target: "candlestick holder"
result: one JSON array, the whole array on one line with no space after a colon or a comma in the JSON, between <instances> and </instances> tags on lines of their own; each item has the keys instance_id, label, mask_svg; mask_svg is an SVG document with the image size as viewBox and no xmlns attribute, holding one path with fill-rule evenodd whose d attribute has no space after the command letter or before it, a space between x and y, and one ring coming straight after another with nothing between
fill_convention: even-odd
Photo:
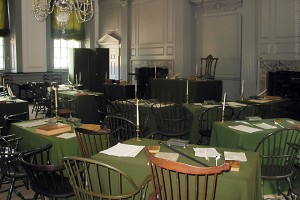
<instances>
[{"instance_id":1,"label":"candlestick holder","mask_svg":"<svg viewBox=\"0 0 300 200\"><path fill-rule=\"evenodd\" d=\"M224 123L225 110L222 110L222 116L221 123Z\"/></svg>"},{"instance_id":2,"label":"candlestick holder","mask_svg":"<svg viewBox=\"0 0 300 200\"><path fill-rule=\"evenodd\" d=\"M154 74L154 78L156 79L156 71Z\"/></svg>"},{"instance_id":3,"label":"candlestick holder","mask_svg":"<svg viewBox=\"0 0 300 200\"><path fill-rule=\"evenodd\" d=\"M189 95L186 95L186 103L189 103Z\"/></svg>"},{"instance_id":4,"label":"candlestick holder","mask_svg":"<svg viewBox=\"0 0 300 200\"><path fill-rule=\"evenodd\" d=\"M244 99L244 92L242 92L241 97L242 102Z\"/></svg>"},{"instance_id":5,"label":"candlestick holder","mask_svg":"<svg viewBox=\"0 0 300 200\"><path fill-rule=\"evenodd\" d=\"M53 117L53 122L57 123L61 121L62 121L58 115L58 85L55 85L53 86L54 90L54 94L55 100L54 98L55 104L55 108L54 113L55 111L55 117Z\"/></svg>"},{"instance_id":6,"label":"candlestick holder","mask_svg":"<svg viewBox=\"0 0 300 200\"><path fill-rule=\"evenodd\" d=\"M136 132L136 138L134 138L134 140L140 142L141 140L139 136L140 132L139 125L137 125Z\"/></svg>"}]
</instances>

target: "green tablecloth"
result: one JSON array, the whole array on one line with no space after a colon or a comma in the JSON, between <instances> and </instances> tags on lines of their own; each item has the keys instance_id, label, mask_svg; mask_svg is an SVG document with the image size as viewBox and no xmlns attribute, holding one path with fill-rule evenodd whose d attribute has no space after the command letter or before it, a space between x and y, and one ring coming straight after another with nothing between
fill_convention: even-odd
<instances>
[{"instance_id":1,"label":"green tablecloth","mask_svg":"<svg viewBox=\"0 0 300 200\"><path fill-rule=\"evenodd\" d=\"M7 99L7 101L1 101L0 104L0 126L5 126L4 115L19 114L17 113L29 112L28 102L23 100L18 99L14 100L11 100Z\"/></svg>"},{"instance_id":2,"label":"green tablecloth","mask_svg":"<svg viewBox=\"0 0 300 200\"><path fill-rule=\"evenodd\" d=\"M190 143L195 144L197 144L198 143L200 138L199 129L199 119L204 111L210 107L214 106L212 105L203 105L191 103L184 103L183 106L191 113L193 117L192 121L191 126L189 137ZM243 106L237 106L233 107L232 105L232 107L234 110L234 116L235 118L242 107L243 109ZM221 106L221 103L220 104Z\"/></svg>"},{"instance_id":3,"label":"green tablecloth","mask_svg":"<svg viewBox=\"0 0 300 200\"><path fill-rule=\"evenodd\" d=\"M224 123L218 122L213 124L212 133L210 141L210 146L218 147L233 148L237 149L240 148L246 149L251 151L255 151L254 150L260 140L268 134L276 130L282 128L279 126L274 124L274 119L264 119L260 122L251 122L251 124L260 123L264 122L270 125L278 127L275 129L265 129L261 131L250 133L237 130L228 127L228 126L247 125L243 123L234 121L228 121ZM300 125L300 122L286 118L281 119L277 119L279 124L286 128L292 128L295 124ZM267 194L275 193L275 184L267 183L264 188L264 193ZM295 122L293 123L290 122Z\"/></svg>"},{"instance_id":4,"label":"green tablecloth","mask_svg":"<svg viewBox=\"0 0 300 200\"><path fill-rule=\"evenodd\" d=\"M218 176L218 182L216 194L216 199L229 200L254 200L260 199L261 195L260 184L261 181L260 176L260 163L259 158L257 153L251 152L246 152L246 154L248 161L241 163L240 172L228 172ZM146 176L150 174L150 169L147 163L147 159L143 151L133 158L123 157L119 157L111 156L100 153L93 156L91 158L105 163L118 168L122 170L126 173L138 184L142 182ZM180 147L176 148L178 150L203 162L208 162L203 158L195 157L193 147L202 147L195 145L190 145L184 149ZM125 143L129 144L150 146L151 145L158 145L158 140L150 140L142 139L141 143L132 139L125 142ZM200 165L180 155L178 161L186 163L193 165ZM217 151L223 155L224 150L236 151L234 150L221 148L217 148ZM170 150L164 147L161 147L161 152L170 152ZM215 163L215 159L210 159L209 165L213 166ZM147 191L147 197L152 190L152 184ZM218 163L224 162L224 157L222 156Z\"/></svg>"},{"instance_id":5,"label":"green tablecloth","mask_svg":"<svg viewBox=\"0 0 300 200\"><path fill-rule=\"evenodd\" d=\"M95 97L95 95L103 95L103 93L89 92L66 91L59 91L58 94L59 97L66 98L74 99L76 104L76 117L81 119L82 124L83 123L99 123L100 117L99 119L97 104Z\"/></svg>"},{"instance_id":6,"label":"green tablecloth","mask_svg":"<svg viewBox=\"0 0 300 200\"><path fill-rule=\"evenodd\" d=\"M156 99L160 101L180 103L186 103L187 95L186 91L187 89L187 80L179 79L164 79L159 78L155 79L150 79L149 86L146 92L150 99ZM194 81L189 79L188 90L188 102L202 102L205 100L210 100L221 101L222 93L222 80L198 80Z\"/></svg>"},{"instance_id":7,"label":"green tablecloth","mask_svg":"<svg viewBox=\"0 0 300 200\"><path fill-rule=\"evenodd\" d=\"M56 136L46 136L39 134L36 133L35 130L38 126L33 127L25 128L20 125L22 123L27 123L25 122L21 122L17 123L13 123L11 126L10 133L13 133L18 135L22 137L22 139L19 144L20 150L30 150L35 148L44 146L50 142L53 146L51 150L51 160L53 164L61 164L62 162L62 158L66 156L79 156L81 155L79 146L78 146L77 142L76 137L71 138L69 139L59 138ZM46 125L42 125L40 126L45 126Z\"/></svg>"}]
</instances>

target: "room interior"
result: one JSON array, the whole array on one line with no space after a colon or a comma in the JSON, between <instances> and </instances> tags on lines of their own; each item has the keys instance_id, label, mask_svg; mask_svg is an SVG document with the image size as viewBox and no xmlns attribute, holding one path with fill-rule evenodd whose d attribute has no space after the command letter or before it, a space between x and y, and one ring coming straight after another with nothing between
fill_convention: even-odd
<instances>
[{"instance_id":1,"label":"room interior","mask_svg":"<svg viewBox=\"0 0 300 200\"><path fill-rule=\"evenodd\" d=\"M289 102L284 109L295 122L300 119L299 87L300 67L300 0L130 0L92 0L94 13L91 19L83 23L85 27L85 37L80 40L81 47L70 50L68 58L68 69L55 69L54 64L55 45L52 37L53 25L49 15L44 22L36 20L32 12L33 4L39 1L8 0L9 14L9 34L4 37L4 69L0 71L0 85L6 87L6 80L17 87L12 87L13 92L18 98L29 101L30 118L42 118L46 116L44 112L31 106L44 106L44 101L33 100L27 83L56 82L53 77L60 76L58 83L74 83L75 91L60 91L60 97L73 97L78 105L84 105L73 114L81 117L82 123L98 123L100 110L95 97L99 98L103 93L112 95L108 99L116 102L116 108L120 103L118 98L134 99L125 106L132 106L139 105L137 99L141 99L140 105L145 106L141 112L149 111L154 95L161 96L162 99L171 99L176 103L182 104L192 115L190 140L192 144L209 145L211 135L213 145L224 148L229 144L237 148L254 148L252 143L238 134L234 135L224 122L225 101L247 100L252 96L256 102L259 94L285 100ZM221 129L221 133L232 134L237 138L241 138L241 145L227 139L221 146L216 131L209 130L208 139L200 143L199 124L202 110L197 103L210 104L210 100L223 103L218 106L224 112L218 120L219 124L214 126L215 130ZM206 81L202 76L202 60L210 55L217 59L216 69L213 77L214 87L205 87L204 92L208 99L203 99L197 88L197 82ZM276 127L292 127L290 120L276 121L277 115L273 114L266 122ZM258 179L252 181L255 185L252 192L247 190L243 195L250 199L261 193ZM58 142L53 148L72 146L77 142L75 138L64 143L55 137L51 142ZM246 169L256 169L259 157L252 152L248 154L252 166L247 165ZM35 139L30 133L30 128L13 125L13 130ZM155 74L155 79L148 79L137 73ZM175 85L171 90L166 81L174 78ZM261 171L252 170L250 178L255 179ZM106 156L100 155L93 156L95 160L106 160ZM153 80L156 87L155 92L147 87ZM275 191L270 185L266 184L266 191ZM56 31L63 35L65 30L60 27ZM22 144L28 148L33 139ZM67 111L65 118L70 118L72 111ZM159 125L153 118L149 125ZM54 115L58 113L58 106L55 105ZM133 169L132 163L123 166ZM150 89L153 95L146 98ZM211 159L208 163L218 162ZM118 158L111 161L118 163ZM236 120L241 118L232 115ZM143 143L154 143L147 140ZM103 117L101 127L105 123ZM6 110L13 110L12 106ZM127 144L136 144L131 141ZM80 153L79 146L76 152ZM192 96L192 92L198 94Z\"/></svg>"}]
</instances>

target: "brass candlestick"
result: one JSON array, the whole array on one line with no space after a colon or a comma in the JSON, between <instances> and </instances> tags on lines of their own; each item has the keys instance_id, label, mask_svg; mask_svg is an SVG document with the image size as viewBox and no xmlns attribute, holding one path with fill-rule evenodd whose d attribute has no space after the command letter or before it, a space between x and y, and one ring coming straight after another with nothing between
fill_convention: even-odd
<instances>
[{"instance_id":1,"label":"brass candlestick","mask_svg":"<svg viewBox=\"0 0 300 200\"><path fill-rule=\"evenodd\" d=\"M141 140L139 136L140 131L139 126L140 125L137 125L136 132L136 136L135 141L136 141L140 142Z\"/></svg>"},{"instance_id":2,"label":"brass candlestick","mask_svg":"<svg viewBox=\"0 0 300 200\"><path fill-rule=\"evenodd\" d=\"M244 99L244 92L242 92L241 97L242 102Z\"/></svg>"},{"instance_id":3,"label":"brass candlestick","mask_svg":"<svg viewBox=\"0 0 300 200\"><path fill-rule=\"evenodd\" d=\"M221 123L224 123L224 119L225 111L223 108L222 112L222 116Z\"/></svg>"}]
</instances>

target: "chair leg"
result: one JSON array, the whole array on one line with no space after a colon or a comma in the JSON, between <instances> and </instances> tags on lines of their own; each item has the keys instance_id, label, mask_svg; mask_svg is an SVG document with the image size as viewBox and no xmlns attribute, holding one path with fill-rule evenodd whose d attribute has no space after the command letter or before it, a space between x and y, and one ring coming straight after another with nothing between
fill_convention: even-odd
<instances>
[{"instance_id":1,"label":"chair leg","mask_svg":"<svg viewBox=\"0 0 300 200\"><path fill-rule=\"evenodd\" d=\"M261 190L262 194L262 199L264 199L264 182L265 181L261 180L261 188L262 192Z\"/></svg>"},{"instance_id":2,"label":"chair leg","mask_svg":"<svg viewBox=\"0 0 300 200\"><path fill-rule=\"evenodd\" d=\"M13 177L10 188L8 193L7 200L11 200L12 193L13 193L15 181L15 177L14 179Z\"/></svg>"}]
</instances>

